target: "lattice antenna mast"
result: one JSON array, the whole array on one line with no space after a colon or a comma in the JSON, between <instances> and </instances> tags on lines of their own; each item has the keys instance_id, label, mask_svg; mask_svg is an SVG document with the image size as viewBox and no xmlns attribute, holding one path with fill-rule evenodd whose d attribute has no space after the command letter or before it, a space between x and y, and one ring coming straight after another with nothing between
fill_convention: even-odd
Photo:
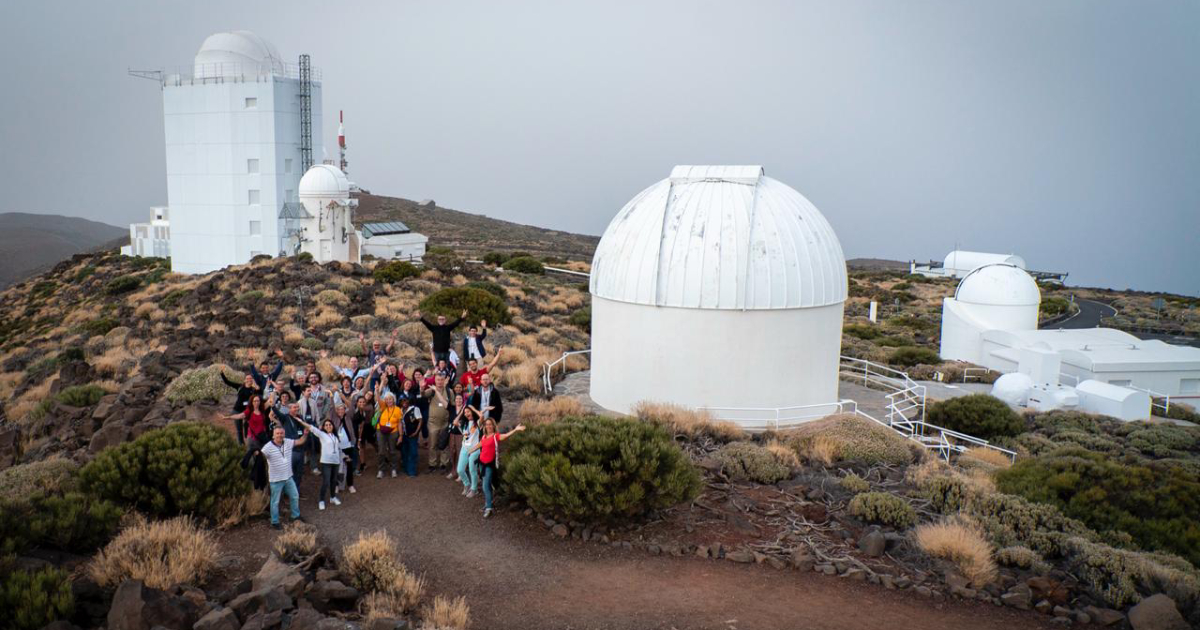
<instances>
[{"instance_id":1,"label":"lattice antenna mast","mask_svg":"<svg viewBox=\"0 0 1200 630\"><path fill-rule=\"evenodd\" d=\"M301 172L305 174L313 165L312 122L312 95L311 62L310 55L302 54L299 58L300 118L301 131L300 146L302 168Z\"/></svg>"}]
</instances>

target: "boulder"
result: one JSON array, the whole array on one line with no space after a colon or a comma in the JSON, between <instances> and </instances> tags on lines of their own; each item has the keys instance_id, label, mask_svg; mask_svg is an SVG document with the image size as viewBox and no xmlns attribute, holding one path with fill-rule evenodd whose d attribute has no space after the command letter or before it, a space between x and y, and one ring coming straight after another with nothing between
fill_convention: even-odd
<instances>
[{"instance_id":1,"label":"boulder","mask_svg":"<svg viewBox=\"0 0 1200 630\"><path fill-rule=\"evenodd\" d=\"M352 587L346 585L338 580L313 582L308 588L305 597L319 610L324 610L331 606L335 607L352 605L359 598L359 592Z\"/></svg>"},{"instance_id":2,"label":"boulder","mask_svg":"<svg viewBox=\"0 0 1200 630\"><path fill-rule=\"evenodd\" d=\"M1101 608L1094 606L1086 606L1083 610L1090 618L1091 622L1101 626L1111 626L1119 624L1125 619L1125 615L1119 611L1106 608Z\"/></svg>"},{"instance_id":3,"label":"boulder","mask_svg":"<svg viewBox=\"0 0 1200 630\"><path fill-rule=\"evenodd\" d=\"M726 559L734 562L743 563L751 563L755 561L755 557L753 553L747 550L734 550L736 551L727 552L725 556Z\"/></svg>"},{"instance_id":4,"label":"boulder","mask_svg":"<svg viewBox=\"0 0 1200 630\"><path fill-rule=\"evenodd\" d=\"M254 614L241 626L242 630L274 630L280 628L283 620L283 612L279 610L268 612L259 612Z\"/></svg>"},{"instance_id":5,"label":"boulder","mask_svg":"<svg viewBox=\"0 0 1200 630\"><path fill-rule=\"evenodd\" d=\"M238 630L241 626L235 613L230 608L219 608L211 611L199 619L193 626L193 630Z\"/></svg>"},{"instance_id":6,"label":"boulder","mask_svg":"<svg viewBox=\"0 0 1200 630\"><path fill-rule=\"evenodd\" d=\"M883 555L886 549L887 541L884 535L879 530L872 530L860 538L858 542L858 547L863 553L869 557L879 557Z\"/></svg>"},{"instance_id":7,"label":"boulder","mask_svg":"<svg viewBox=\"0 0 1200 630\"><path fill-rule=\"evenodd\" d=\"M568 528L564 525L560 523L556 523L551 529L553 534L560 538L565 538L568 536L569 532Z\"/></svg>"},{"instance_id":8,"label":"boulder","mask_svg":"<svg viewBox=\"0 0 1200 630\"><path fill-rule=\"evenodd\" d=\"M282 586L276 586L253 591L239 596L230 601L228 605L237 614L238 618L246 622L254 615L260 612L266 612L285 611L293 608L293 600L287 594Z\"/></svg>"},{"instance_id":9,"label":"boulder","mask_svg":"<svg viewBox=\"0 0 1200 630\"><path fill-rule=\"evenodd\" d=\"M1059 581L1048 577L1038 576L1027 579L1027 583L1031 590L1035 599L1049 601L1052 605L1064 606L1070 601L1070 594L1066 586Z\"/></svg>"},{"instance_id":10,"label":"boulder","mask_svg":"<svg viewBox=\"0 0 1200 630\"><path fill-rule=\"evenodd\" d=\"M325 617L315 610L311 608L304 608L297 611L291 618L287 626L288 630L316 630L318 623L324 619Z\"/></svg>"},{"instance_id":11,"label":"boulder","mask_svg":"<svg viewBox=\"0 0 1200 630\"><path fill-rule=\"evenodd\" d=\"M1032 605L1032 591L1028 586L1022 583L1015 586L1000 597L1001 600L1004 605L1016 608L1022 610L1029 610Z\"/></svg>"},{"instance_id":12,"label":"boulder","mask_svg":"<svg viewBox=\"0 0 1200 630\"><path fill-rule=\"evenodd\" d=\"M107 448L124 442L129 439L131 433L130 428L120 423L111 420L95 432L89 445L89 452L93 454L98 453Z\"/></svg>"},{"instance_id":13,"label":"boulder","mask_svg":"<svg viewBox=\"0 0 1200 630\"><path fill-rule=\"evenodd\" d=\"M403 620L391 618L377 618L367 621L363 627L363 630L407 630L408 624Z\"/></svg>"},{"instance_id":14,"label":"boulder","mask_svg":"<svg viewBox=\"0 0 1200 630\"><path fill-rule=\"evenodd\" d=\"M278 586L282 587L289 597L294 599L304 592L306 582L303 575L294 567L279 560L276 556L271 554L252 580L251 591L257 591Z\"/></svg>"},{"instance_id":15,"label":"boulder","mask_svg":"<svg viewBox=\"0 0 1200 630\"><path fill-rule=\"evenodd\" d=\"M0 469L6 468L14 465L21 454L20 448L22 443L21 432L20 428L15 426L7 426L5 427L0 427Z\"/></svg>"},{"instance_id":16,"label":"boulder","mask_svg":"<svg viewBox=\"0 0 1200 630\"><path fill-rule=\"evenodd\" d=\"M1144 599L1129 610L1128 618L1133 630L1186 630L1190 627L1178 610L1173 599L1161 593Z\"/></svg>"},{"instance_id":17,"label":"boulder","mask_svg":"<svg viewBox=\"0 0 1200 630\"><path fill-rule=\"evenodd\" d=\"M184 598L173 596L164 591L145 586L140 580L126 580L117 588L107 618L109 630L150 630L159 626L170 630L191 630L197 618L197 606Z\"/></svg>"}]
</instances>

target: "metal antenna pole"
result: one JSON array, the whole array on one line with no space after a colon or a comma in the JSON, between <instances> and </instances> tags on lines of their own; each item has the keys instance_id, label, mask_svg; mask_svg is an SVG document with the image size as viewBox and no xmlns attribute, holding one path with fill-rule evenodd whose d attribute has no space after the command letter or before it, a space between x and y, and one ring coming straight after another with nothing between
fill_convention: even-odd
<instances>
[{"instance_id":1,"label":"metal antenna pole","mask_svg":"<svg viewBox=\"0 0 1200 630\"><path fill-rule=\"evenodd\" d=\"M301 132L300 145L302 168L302 173L307 172L313 165L312 122L312 101L311 64L310 55L302 54L299 59L300 119Z\"/></svg>"}]
</instances>

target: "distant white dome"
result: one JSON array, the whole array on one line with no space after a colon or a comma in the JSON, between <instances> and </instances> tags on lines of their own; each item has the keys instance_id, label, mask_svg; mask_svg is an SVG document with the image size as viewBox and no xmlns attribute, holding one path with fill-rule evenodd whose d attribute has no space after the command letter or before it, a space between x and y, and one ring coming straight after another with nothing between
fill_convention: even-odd
<instances>
[{"instance_id":1,"label":"distant white dome","mask_svg":"<svg viewBox=\"0 0 1200 630\"><path fill-rule=\"evenodd\" d=\"M283 61L274 45L249 30L217 33L206 38L196 55L194 61L194 74L198 77L212 77L261 74L270 73L282 73L284 69Z\"/></svg>"},{"instance_id":2,"label":"distant white dome","mask_svg":"<svg viewBox=\"0 0 1200 630\"><path fill-rule=\"evenodd\" d=\"M321 198L344 199L349 197L349 181L343 172L333 165L319 164L308 169L300 180L298 194L300 198Z\"/></svg>"},{"instance_id":3,"label":"distant white dome","mask_svg":"<svg viewBox=\"0 0 1200 630\"><path fill-rule=\"evenodd\" d=\"M1040 302L1040 291L1034 279L1024 270L1011 264L990 264L974 269L961 280L956 291L955 298L960 302L968 304L1003 306L1037 306Z\"/></svg>"},{"instance_id":4,"label":"distant white dome","mask_svg":"<svg viewBox=\"0 0 1200 630\"><path fill-rule=\"evenodd\" d=\"M847 297L846 267L842 248L831 226L813 204L786 184L765 176L762 166L675 166L670 177L652 185L633 198L609 224L595 252L589 286L593 296L634 304L705 309L782 309L816 307L842 303Z\"/></svg>"},{"instance_id":5,"label":"distant white dome","mask_svg":"<svg viewBox=\"0 0 1200 630\"><path fill-rule=\"evenodd\" d=\"M1009 264L1023 269L1027 268L1025 260L1021 256L1013 254L998 254L960 250L956 250L947 254L943 262L943 268L969 271L988 264Z\"/></svg>"}]
</instances>

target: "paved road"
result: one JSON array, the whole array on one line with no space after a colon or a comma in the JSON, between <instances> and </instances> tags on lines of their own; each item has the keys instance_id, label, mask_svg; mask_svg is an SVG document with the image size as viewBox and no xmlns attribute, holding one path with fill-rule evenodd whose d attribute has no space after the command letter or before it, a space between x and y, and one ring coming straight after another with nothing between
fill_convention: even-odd
<instances>
[{"instance_id":1,"label":"paved road","mask_svg":"<svg viewBox=\"0 0 1200 630\"><path fill-rule=\"evenodd\" d=\"M1050 329L1082 329L1100 327L1102 318L1115 316L1118 310L1105 303L1091 300L1077 299L1076 303L1080 310L1074 315L1066 319L1044 327Z\"/></svg>"}]
</instances>

